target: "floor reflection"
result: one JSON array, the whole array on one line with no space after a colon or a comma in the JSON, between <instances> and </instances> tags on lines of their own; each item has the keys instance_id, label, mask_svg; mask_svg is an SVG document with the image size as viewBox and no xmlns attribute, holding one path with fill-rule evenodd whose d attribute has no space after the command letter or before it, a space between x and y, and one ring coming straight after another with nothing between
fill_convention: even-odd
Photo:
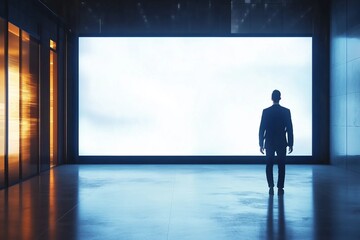
<instances>
[{"instance_id":1,"label":"floor reflection","mask_svg":"<svg viewBox=\"0 0 360 240\"><path fill-rule=\"evenodd\" d=\"M360 239L360 201L360 178L358 173L351 171L347 171L340 168L333 168L325 174L322 168L318 167L313 170L313 176L312 180L313 184L312 190L313 192L314 214L314 230L315 228L314 238L321 239L325 236L330 236L334 239Z\"/></svg>"},{"instance_id":2,"label":"floor reflection","mask_svg":"<svg viewBox=\"0 0 360 240\"><path fill-rule=\"evenodd\" d=\"M27 239L67 239L62 237L75 232L76 224L68 224L65 231L59 223L62 217L63 217L78 204L78 191L79 191L77 167L61 170L60 168L51 170L38 176L6 189L0 191L0 240ZM69 239L77 239L75 238L66 238Z\"/></svg>"},{"instance_id":3,"label":"floor reflection","mask_svg":"<svg viewBox=\"0 0 360 240\"><path fill-rule=\"evenodd\" d=\"M279 235L279 239L285 239L285 238L287 235L286 226L285 211L284 200L284 196L279 196L278 199L278 217Z\"/></svg>"},{"instance_id":4,"label":"floor reflection","mask_svg":"<svg viewBox=\"0 0 360 240\"><path fill-rule=\"evenodd\" d=\"M274 209L274 197L273 195L269 195L268 203L267 218L267 239L271 240L276 239L287 239L286 228L285 210L284 201L284 196L278 196L278 205L276 210L276 208ZM274 211L275 209L275 214L274 216Z\"/></svg>"},{"instance_id":5,"label":"floor reflection","mask_svg":"<svg viewBox=\"0 0 360 240\"><path fill-rule=\"evenodd\" d=\"M360 209L358 201L360 194L360 177L329 166L288 166L285 196L269 196L267 191L264 166L196 165L82 165L69 165L55 168L48 172L5 190L0 190L0 239L36 239L40 240L59 239L158 239L183 240L204 239L208 240L261 239L360 239Z\"/></svg>"}]
</instances>

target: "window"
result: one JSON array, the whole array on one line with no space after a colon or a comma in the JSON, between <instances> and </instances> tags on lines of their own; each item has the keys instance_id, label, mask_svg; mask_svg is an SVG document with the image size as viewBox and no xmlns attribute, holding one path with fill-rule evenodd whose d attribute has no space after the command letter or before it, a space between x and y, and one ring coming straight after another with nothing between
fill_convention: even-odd
<instances>
[{"instance_id":1,"label":"window","mask_svg":"<svg viewBox=\"0 0 360 240\"><path fill-rule=\"evenodd\" d=\"M3 95L8 94L7 111L8 116L7 118L8 136L6 136L5 125L5 117L1 117L1 126L3 126L0 131L4 132L2 142L3 140L2 148L7 140L8 150L8 182L10 186L22 179L35 175L38 171L39 155L39 62L39 43L27 33L9 22L8 27L8 85L1 83L1 92ZM1 96L2 109L6 109L6 98ZM5 76L5 69L3 69L2 76ZM2 154L5 156L6 152L2 149ZM4 115L6 116L5 110L1 110ZM2 50L6 49L3 45Z\"/></svg>"},{"instance_id":2,"label":"window","mask_svg":"<svg viewBox=\"0 0 360 240\"><path fill-rule=\"evenodd\" d=\"M38 101L39 89L38 85L39 73L39 61L35 61L39 59L39 45L29 34L22 30L21 35L21 64L20 87L20 131L21 135L20 139L20 143L22 178L29 177L36 174L38 169L39 147L39 140L38 136L39 130L39 106Z\"/></svg>"},{"instance_id":3,"label":"window","mask_svg":"<svg viewBox=\"0 0 360 240\"><path fill-rule=\"evenodd\" d=\"M19 107L20 103L20 32L19 28L9 22L8 27L8 65L8 109L9 107L8 114L8 157L9 183L10 185L19 181L20 175L19 167L20 161L20 111Z\"/></svg>"}]
</instances>

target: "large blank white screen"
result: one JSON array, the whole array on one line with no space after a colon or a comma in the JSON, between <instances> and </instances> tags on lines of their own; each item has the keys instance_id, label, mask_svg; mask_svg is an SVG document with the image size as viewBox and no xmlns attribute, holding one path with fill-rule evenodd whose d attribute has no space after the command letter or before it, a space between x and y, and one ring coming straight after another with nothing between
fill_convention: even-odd
<instances>
[{"instance_id":1,"label":"large blank white screen","mask_svg":"<svg viewBox=\"0 0 360 240\"><path fill-rule=\"evenodd\" d=\"M213 37L83 37L79 39L79 155L142 155L259 155L258 132L262 110L271 105L271 92L278 88L282 93L281 105L290 108L294 127L294 155L312 155L312 38L276 37L267 38Z\"/></svg>"}]
</instances>

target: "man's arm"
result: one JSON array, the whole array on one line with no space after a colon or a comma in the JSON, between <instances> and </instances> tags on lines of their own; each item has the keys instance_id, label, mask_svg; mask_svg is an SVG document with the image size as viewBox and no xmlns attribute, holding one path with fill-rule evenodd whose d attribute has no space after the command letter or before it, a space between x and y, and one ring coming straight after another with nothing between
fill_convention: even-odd
<instances>
[{"instance_id":1,"label":"man's arm","mask_svg":"<svg viewBox=\"0 0 360 240\"><path fill-rule=\"evenodd\" d=\"M288 112L287 123L286 128L288 140L289 152L290 154L293 150L294 137L293 136L293 127L291 117L291 113L289 109Z\"/></svg>"},{"instance_id":2,"label":"man's arm","mask_svg":"<svg viewBox=\"0 0 360 240\"><path fill-rule=\"evenodd\" d=\"M260 151L263 155L264 153L264 147L265 133L266 131L265 126L265 122L264 111L263 111L260 124L259 131L259 141Z\"/></svg>"}]
</instances>

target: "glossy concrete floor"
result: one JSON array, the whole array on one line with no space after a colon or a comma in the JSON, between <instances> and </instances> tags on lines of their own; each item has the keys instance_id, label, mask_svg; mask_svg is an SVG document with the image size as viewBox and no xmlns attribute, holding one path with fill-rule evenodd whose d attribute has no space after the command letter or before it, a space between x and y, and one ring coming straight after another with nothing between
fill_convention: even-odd
<instances>
[{"instance_id":1,"label":"glossy concrete floor","mask_svg":"<svg viewBox=\"0 0 360 240\"><path fill-rule=\"evenodd\" d=\"M141 240L150 239L191 239L222 240L245 239L360 239L360 175L330 166L287 165L285 196L269 196L265 178L264 165L65 165L57 168L0 192L0 239L87 239L137 239Z\"/></svg>"}]
</instances>

